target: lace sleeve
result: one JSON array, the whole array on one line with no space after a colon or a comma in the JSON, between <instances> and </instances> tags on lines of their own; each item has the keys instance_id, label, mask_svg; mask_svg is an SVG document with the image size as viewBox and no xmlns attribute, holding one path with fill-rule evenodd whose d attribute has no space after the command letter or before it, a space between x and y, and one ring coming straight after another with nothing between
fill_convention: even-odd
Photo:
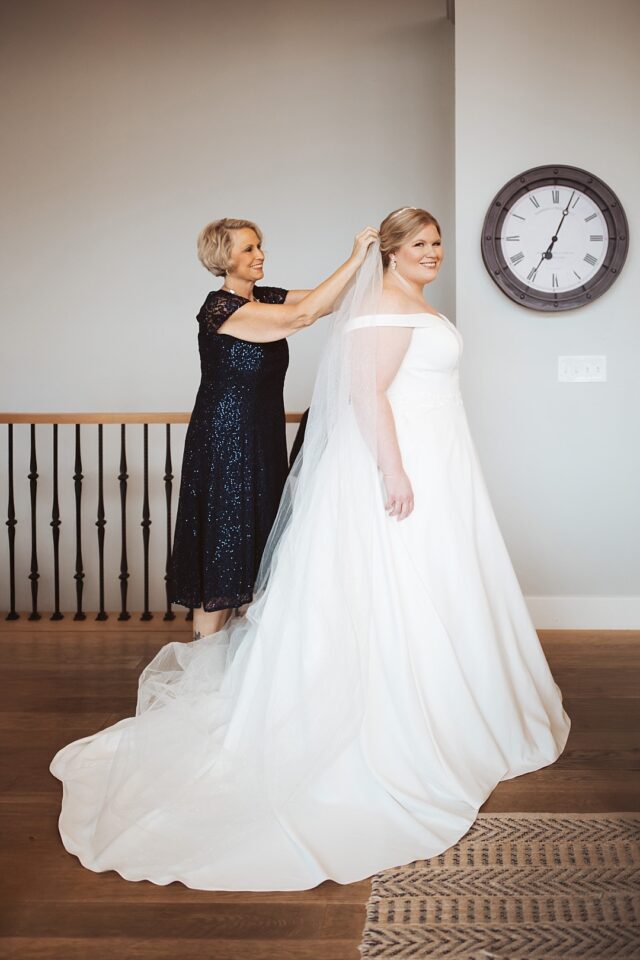
<instances>
[{"instance_id":1,"label":"lace sleeve","mask_svg":"<svg viewBox=\"0 0 640 960\"><path fill-rule=\"evenodd\" d=\"M264 286L256 286L254 288L254 296L262 302L273 304L280 304L284 303L288 292L288 290L280 287Z\"/></svg>"},{"instance_id":2,"label":"lace sleeve","mask_svg":"<svg viewBox=\"0 0 640 960\"><path fill-rule=\"evenodd\" d=\"M210 334L216 334L219 328L233 312L247 302L244 298L226 293L221 295L217 290L209 294L198 314L197 319L201 329Z\"/></svg>"}]
</instances>

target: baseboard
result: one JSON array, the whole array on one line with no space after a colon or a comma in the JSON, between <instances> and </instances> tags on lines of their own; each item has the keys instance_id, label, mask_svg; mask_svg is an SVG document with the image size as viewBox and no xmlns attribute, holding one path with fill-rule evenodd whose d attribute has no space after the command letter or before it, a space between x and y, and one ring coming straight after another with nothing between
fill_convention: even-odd
<instances>
[{"instance_id":1,"label":"baseboard","mask_svg":"<svg viewBox=\"0 0 640 960\"><path fill-rule=\"evenodd\" d=\"M74 612L64 612L62 619L51 621L51 612L42 612L39 620L30 620L28 611L19 613L18 619L8 620L6 611L0 612L0 632L40 632L47 631L53 633L86 632L107 632L116 631L122 633L139 632L166 632L190 635L192 628L192 623L185 620L186 611L182 609L177 611L173 620L165 621L163 612L153 612L151 620L141 620L141 612L132 612L129 620L123 621L119 620L117 611L109 613L106 620L97 620L96 611L87 611L85 620L74 620Z\"/></svg>"},{"instance_id":2,"label":"baseboard","mask_svg":"<svg viewBox=\"0 0 640 960\"><path fill-rule=\"evenodd\" d=\"M589 630L640 630L640 596L526 596L525 599L532 619L536 629Z\"/></svg>"}]
</instances>

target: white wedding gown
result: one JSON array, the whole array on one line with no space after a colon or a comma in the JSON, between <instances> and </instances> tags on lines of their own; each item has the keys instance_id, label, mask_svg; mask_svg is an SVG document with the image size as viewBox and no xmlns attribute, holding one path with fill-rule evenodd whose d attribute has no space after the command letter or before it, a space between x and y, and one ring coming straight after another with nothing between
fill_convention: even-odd
<instances>
[{"instance_id":1,"label":"white wedding gown","mask_svg":"<svg viewBox=\"0 0 640 960\"><path fill-rule=\"evenodd\" d=\"M147 691L137 716L62 748L50 768L65 785L59 828L65 847L93 871L117 870L124 878L165 884L175 880L199 889L288 890L311 888L328 878L347 884L386 868L439 854L466 833L495 784L553 763L562 751L571 725L531 620L491 506L459 391L458 368L463 338L443 315L423 314L384 317L384 325L414 326L410 345L388 393L404 464L415 494L415 511L401 523L385 514L382 489L356 477L356 488L364 491L339 518L334 514L341 481L328 444L315 479L312 508L284 533L269 587L232 632L165 647L143 677L152 691L156 668L176 678L175 692L154 707Z\"/></svg>"}]
</instances>

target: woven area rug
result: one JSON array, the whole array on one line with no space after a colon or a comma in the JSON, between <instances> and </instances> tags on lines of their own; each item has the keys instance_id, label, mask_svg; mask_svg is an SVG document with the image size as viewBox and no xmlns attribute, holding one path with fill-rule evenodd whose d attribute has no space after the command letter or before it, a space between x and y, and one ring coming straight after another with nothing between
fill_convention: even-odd
<instances>
[{"instance_id":1,"label":"woven area rug","mask_svg":"<svg viewBox=\"0 0 640 960\"><path fill-rule=\"evenodd\" d=\"M437 857L384 871L374 877L360 952L363 958L449 958L453 960L489 960L502 957L511 960L626 960L640 959L640 813L617 813L613 814L480 814L464 839Z\"/></svg>"}]
</instances>

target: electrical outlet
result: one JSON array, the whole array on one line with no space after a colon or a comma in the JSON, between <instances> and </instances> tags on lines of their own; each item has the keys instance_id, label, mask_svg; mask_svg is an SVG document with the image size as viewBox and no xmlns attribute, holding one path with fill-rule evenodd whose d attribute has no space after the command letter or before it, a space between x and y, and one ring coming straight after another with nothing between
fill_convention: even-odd
<instances>
[{"instance_id":1,"label":"electrical outlet","mask_svg":"<svg viewBox=\"0 0 640 960\"><path fill-rule=\"evenodd\" d=\"M591 355L593 356L558 356L558 382L599 382L607 380L606 367L606 356Z\"/></svg>"}]
</instances>

